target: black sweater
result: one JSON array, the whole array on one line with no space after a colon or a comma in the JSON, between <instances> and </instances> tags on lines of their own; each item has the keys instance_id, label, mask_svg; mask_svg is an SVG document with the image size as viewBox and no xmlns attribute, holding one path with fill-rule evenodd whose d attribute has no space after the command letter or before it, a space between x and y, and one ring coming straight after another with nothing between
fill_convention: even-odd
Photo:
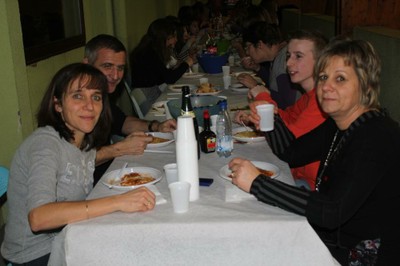
<instances>
[{"instance_id":1,"label":"black sweater","mask_svg":"<svg viewBox=\"0 0 400 266\"><path fill-rule=\"evenodd\" d=\"M377 112L368 112L359 117L346 132L341 132L344 138L335 155L325 171L318 191L311 192L287 185L275 180L268 180L260 176L254 180L250 192L263 202L278 206L289 211L305 216L338 261L345 264L349 249L356 246L362 240L382 239L378 255L381 265L392 265L396 258L396 254L400 249L400 221L398 212L400 208L400 177L397 165L400 161L400 130L398 124L388 117ZM337 130L336 125L332 119L328 119L316 129L294 141L283 153L277 155L283 160L289 163L290 167L296 167L318 159L324 162L330 148L334 134ZM319 173L323 167L321 162Z\"/></svg>"}]
</instances>

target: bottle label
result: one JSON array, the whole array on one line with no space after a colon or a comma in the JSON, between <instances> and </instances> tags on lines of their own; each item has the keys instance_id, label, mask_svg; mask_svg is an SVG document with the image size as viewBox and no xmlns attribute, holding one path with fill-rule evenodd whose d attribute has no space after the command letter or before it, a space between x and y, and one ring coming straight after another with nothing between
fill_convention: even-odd
<instances>
[{"instance_id":1,"label":"bottle label","mask_svg":"<svg viewBox=\"0 0 400 266\"><path fill-rule=\"evenodd\" d=\"M207 150L208 152L212 152L216 150L216 138L212 137L210 138L208 138L207 141Z\"/></svg>"}]
</instances>

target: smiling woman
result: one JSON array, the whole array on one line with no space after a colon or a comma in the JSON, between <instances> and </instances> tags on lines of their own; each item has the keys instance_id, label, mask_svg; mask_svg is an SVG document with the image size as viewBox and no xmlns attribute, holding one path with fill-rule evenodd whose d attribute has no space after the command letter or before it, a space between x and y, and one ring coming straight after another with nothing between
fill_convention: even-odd
<instances>
[{"instance_id":1,"label":"smiling woman","mask_svg":"<svg viewBox=\"0 0 400 266\"><path fill-rule=\"evenodd\" d=\"M83 14L82 0L19 0L20 16L26 64L28 65L47 58L85 45L85 30Z\"/></svg>"}]
</instances>

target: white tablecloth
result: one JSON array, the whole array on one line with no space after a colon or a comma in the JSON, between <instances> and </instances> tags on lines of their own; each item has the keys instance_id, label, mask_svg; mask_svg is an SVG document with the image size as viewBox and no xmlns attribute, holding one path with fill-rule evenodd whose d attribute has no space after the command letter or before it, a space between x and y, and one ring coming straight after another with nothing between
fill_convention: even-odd
<instances>
[{"instance_id":1,"label":"white tablecloth","mask_svg":"<svg viewBox=\"0 0 400 266\"><path fill-rule=\"evenodd\" d=\"M287 164L279 160L271 151L266 142L247 144L235 144L233 155L229 158L219 158L216 153L206 154L202 153L199 163L199 177L214 178L214 183L209 187L200 187L200 199L190 203L189 212L182 214L174 214L166 179L162 179L156 186L161 195L167 202L156 206L152 211L141 213L123 213L119 212L68 225L63 229L54 242L51 258L51 265L230 265L338 265L305 218L257 201L254 197L240 190L229 181L221 178L218 173L220 168L227 164L233 157L239 156L252 160L268 162L277 165L282 173L276 178L286 183L294 184ZM169 154L146 153L140 156L123 156L115 159L108 171L119 169L125 162L129 162L129 167L144 166L152 167L161 171L164 164L176 162L174 142L167 146L159 149L173 152ZM88 197L91 199L121 193L121 191L110 189L99 182ZM227 100L240 102L242 96L231 94Z\"/></svg>"}]
</instances>

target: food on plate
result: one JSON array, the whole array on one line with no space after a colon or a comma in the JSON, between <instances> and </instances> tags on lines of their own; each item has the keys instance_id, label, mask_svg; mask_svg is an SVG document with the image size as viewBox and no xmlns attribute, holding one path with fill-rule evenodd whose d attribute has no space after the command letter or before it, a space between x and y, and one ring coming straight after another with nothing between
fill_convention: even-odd
<instances>
[{"instance_id":1,"label":"food on plate","mask_svg":"<svg viewBox=\"0 0 400 266\"><path fill-rule=\"evenodd\" d=\"M257 170L262 174L268 177L272 177L275 173L272 171L267 170L263 169L257 167Z\"/></svg>"},{"instance_id":2,"label":"food on plate","mask_svg":"<svg viewBox=\"0 0 400 266\"><path fill-rule=\"evenodd\" d=\"M150 176L146 176L145 174L135 173L137 172L133 172L125 175L121 178L120 185L123 186L135 186L145 184L151 182L155 180L154 178Z\"/></svg>"},{"instance_id":3,"label":"food on plate","mask_svg":"<svg viewBox=\"0 0 400 266\"><path fill-rule=\"evenodd\" d=\"M162 138L154 136L153 135L153 139L150 143L154 144L161 143L169 141L169 139Z\"/></svg>"},{"instance_id":4,"label":"food on plate","mask_svg":"<svg viewBox=\"0 0 400 266\"><path fill-rule=\"evenodd\" d=\"M275 173L273 171L262 169L258 167L255 168L262 174L266 176L271 178ZM232 173L227 176L230 178L232 178Z\"/></svg>"},{"instance_id":5,"label":"food on plate","mask_svg":"<svg viewBox=\"0 0 400 266\"><path fill-rule=\"evenodd\" d=\"M263 136L262 132L248 131L241 131L243 132L239 132L235 134L234 135L234 136L242 138L253 138Z\"/></svg>"},{"instance_id":6,"label":"food on plate","mask_svg":"<svg viewBox=\"0 0 400 266\"><path fill-rule=\"evenodd\" d=\"M214 89L212 84L208 83L202 83L196 91L196 93L209 93L216 92L216 90Z\"/></svg>"}]
</instances>

